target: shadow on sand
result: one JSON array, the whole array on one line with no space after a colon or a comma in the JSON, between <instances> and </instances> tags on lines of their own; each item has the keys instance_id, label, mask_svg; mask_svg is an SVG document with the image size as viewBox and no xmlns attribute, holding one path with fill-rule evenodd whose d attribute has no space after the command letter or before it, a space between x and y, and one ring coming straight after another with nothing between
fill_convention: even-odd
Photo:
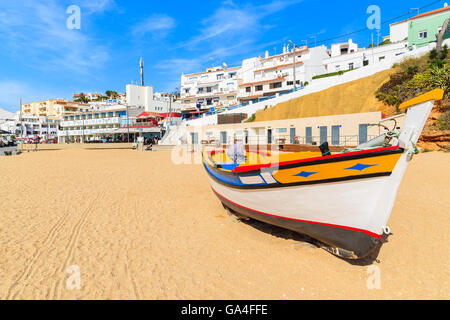
<instances>
[{"instance_id":1,"label":"shadow on sand","mask_svg":"<svg viewBox=\"0 0 450 320\"><path fill-rule=\"evenodd\" d=\"M325 244L308 236L286 229L249 218L243 217L229 209L227 209L229 216L249 226L272 236L286 240L292 240L310 247L314 247L318 249L323 249L337 258L355 266L368 266L381 261L377 260L382 244L378 245L369 255L362 259L356 260L345 259L333 253L331 248Z\"/></svg>"}]
</instances>

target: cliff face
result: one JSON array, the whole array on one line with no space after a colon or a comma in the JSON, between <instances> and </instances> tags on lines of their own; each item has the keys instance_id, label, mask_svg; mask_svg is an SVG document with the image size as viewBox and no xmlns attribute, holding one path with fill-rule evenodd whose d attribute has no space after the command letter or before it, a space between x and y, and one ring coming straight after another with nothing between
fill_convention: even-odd
<instances>
[{"instance_id":1,"label":"cliff face","mask_svg":"<svg viewBox=\"0 0 450 320\"><path fill-rule=\"evenodd\" d=\"M308 117L335 115L376 111L380 109L382 105L375 97L375 93L382 84L389 80L391 74L395 73L395 69L390 69L366 78L337 86L326 90L281 103L269 109L256 112L256 121L265 121L289 119Z\"/></svg>"},{"instance_id":2,"label":"cliff face","mask_svg":"<svg viewBox=\"0 0 450 320\"><path fill-rule=\"evenodd\" d=\"M442 101L437 102L427 122L421 137L417 145L424 150L432 150L434 151L439 150L450 151L450 98Z\"/></svg>"}]
</instances>

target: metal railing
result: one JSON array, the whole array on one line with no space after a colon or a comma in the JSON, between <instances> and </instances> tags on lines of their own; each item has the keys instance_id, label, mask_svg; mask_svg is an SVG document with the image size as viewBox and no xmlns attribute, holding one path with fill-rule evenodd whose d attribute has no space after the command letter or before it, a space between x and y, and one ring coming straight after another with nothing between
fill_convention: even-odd
<instances>
[{"instance_id":1,"label":"metal railing","mask_svg":"<svg viewBox=\"0 0 450 320\"><path fill-rule=\"evenodd\" d=\"M246 145L302 145L319 146L325 142L329 143L330 148L337 147L355 147L377 137L377 136L368 135L367 137L356 135L324 136L294 136L274 133L271 137L264 135L251 135L247 136L243 135L236 135L236 139L243 142ZM207 136L200 140L197 144L220 146L223 145L227 145L233 143L234 137L227 134L227 137L223 137Z\"/></svg>"}]
</instances>

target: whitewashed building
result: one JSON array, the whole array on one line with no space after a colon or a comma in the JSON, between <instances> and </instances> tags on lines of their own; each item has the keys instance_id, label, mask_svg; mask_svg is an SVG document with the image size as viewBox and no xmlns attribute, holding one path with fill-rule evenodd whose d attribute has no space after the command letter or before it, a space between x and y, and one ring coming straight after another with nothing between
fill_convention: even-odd
<instances>
[{"instance_id":1,"label":"whitewashed building","mask_svg":"<svg viewBox=\"0 0 450 320\"><path fill-rule=\"evenodd\" d=\"M55 119L51 119L44 116L36 116L28 114L21 114L18 111L13 117L6 120L0 121L0 129L9 132L17 137L26 139L31 138L40 138L46 140L56 140L59 132L59 125L60 121Z\"/></svg>"},{"instance_id":2,"label":"whitewashed building","mask_svg":"<svg viewBox=\"0 0 450 320\"><path fill-rule=\"evenodd\" d=\"M408 40L395 43L383 45L372 48L360 48L350 40L349 40L348 50L338 50L336 46L335 51L332 44L331 56L323 61L326 67L328 73L351 70L382 62L391 61L395 62L399 56L403 55L409 51L408 46Z\"/></svg>"},{"instance_id":3,"label":"whitewashed building","mask_svg":"<svg viewBox=\"0 0 450 320\"><path fill-rule=\"evenodd\" d=\"M238 104L237 96L238 90L238 79L240 75L241 67L226 68L224 67L208 68L205 72L183 75L181 77L181 98L182 110L186 111L200 109L223 108L233 106Z\"/></svg>"},{"instance_id":4,"label":"whitewashed building","mask_svg":"<svg viewBox=\"0 0 450 320\"><path fill-rule=\"evenodd\" d=\"M174 112L178 112L181 108L181 104L178 102L172 100L172 103L170 103L170 99L167 94L155 93L153 86L143 86L130 84L126 86L126 105L133 108L143 108L147 112L161 113Z\"/></svg>"},{"instance_id":5,"label":"whitewashed building","mask_svg":"<svg viewBox=\"0 0 450 320\"><path fill-rule=\"evenodd\" d=\"M242 76L239 82L239 91L238 98L241 103L252 101L254 102L264 98L292 90L304 86L306 82L310 82L313 76L324 73L325 69L322 61L328 57L326 46L321 46L313 48L304 47L296 48L295 52L285 47L282 54L271 56L266 52L265 57L252 58L244 60L242 66ZM296 86L293 85L295 80Z\"/></svg>"}]
</instances>

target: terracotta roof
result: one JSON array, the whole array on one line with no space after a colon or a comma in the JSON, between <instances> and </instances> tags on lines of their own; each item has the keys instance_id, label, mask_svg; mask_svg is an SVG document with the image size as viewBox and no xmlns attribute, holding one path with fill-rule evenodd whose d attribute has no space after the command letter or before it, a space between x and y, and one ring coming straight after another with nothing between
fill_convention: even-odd
<instances>
[{"instance_id":1,"label":"terracotta roof","mask_svg":"<svg viewBox=\"0 0 450 320\"><path fill-rule=\"evenodd\" d=\"M257 98L262 97L265 95L263 94L259 94L261 95L256 95L244 97L240 97L237 99L241 100L244 100Z\"/></svg>"},{"instance_id":2,"label":"terracotta roof","mask_svg":"<svg viewBox=\"0 0 450 320\"><path fill-rule=\"evenodd\" d=\"M196 73L189 74L183 75L186 77L191 76L195 76L205 74L209 74L219 72L224 72L237 70L241 68L242 67L232 67L230 68L217 70L215 71L207 71Z\"/></svg>"},{"instance_id":3,"label":"terracotta roof","mask_svg":"<svg viewBox=\"0 0 450 320\"><path fill-rule=\"evenodd\" d=\"M262 69L255 70L254 72L256 72L268 70L274 69L281 68L289 66L293 66L294 63L290 63L288 64L280 65L266 68ZM303 64L303 61L299 61L295 63L297 64L295 65L299 64Z\"/></svg>"},{"instance_id":4,"label":"terracotta roof","mask_svg":"<svg viewBox=\"0 0 450 320\"><path fill-rule=\"evenodd\" d=\"M263 61L272 59L283 56L288 56L293 55L293 52L285 52L287 53L277 54L279 55L270 56L267 58L262 58L261 61ZM307 52L309 52L309 49L304 47L298 48L300 47L297 47L296 54L301 54Z\"/></svg>"},{"instance_id":5,"label":"terracotta roof","mask_svg":"<svg viewBox=\"0 0 450 320\"><path fill-rule=\"evenodd\" d=\"M280 80L285 78L287 76L280 76L282 77L273 78L275 79L261 81L249 83L240 84L239 86L241 87L245 86L258 84L262 83L266 83L275 81Z\"/></svg>"},{"instance_id":6,"label":"terracotta roof","mask_svg":"<svg viewBox=\"0 0 450 320\"><path fill-rule=\"evenodd\" d=\"M392 24L390 25L394 25L408 21L413 20L427 16L436 14L444 12L450 10L450 6L445 7L441 8L435 10L420 14L411 18L401 21Z\"/></svg>"}]
</instances>

